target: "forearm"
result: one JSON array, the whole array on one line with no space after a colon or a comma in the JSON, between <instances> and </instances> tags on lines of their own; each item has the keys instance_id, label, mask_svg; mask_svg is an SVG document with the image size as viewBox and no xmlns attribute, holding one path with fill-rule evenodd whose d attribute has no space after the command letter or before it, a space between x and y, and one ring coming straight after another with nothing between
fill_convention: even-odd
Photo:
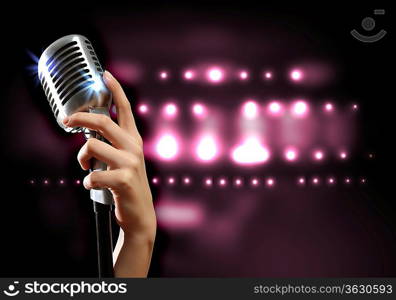
<instances>
[{"instance_id":1,"label":"forearm","mask_svg":"<svg viewBox=\"0 0 396 300\"><path fill-rule=\"evenodd\" d=\"M116 246L113 253L115 277L147 277L151 259L155 237L155 233L134 235L132 236L125 236L123 231L121 228L120 231Z\"/></svg>"}]
</instances>

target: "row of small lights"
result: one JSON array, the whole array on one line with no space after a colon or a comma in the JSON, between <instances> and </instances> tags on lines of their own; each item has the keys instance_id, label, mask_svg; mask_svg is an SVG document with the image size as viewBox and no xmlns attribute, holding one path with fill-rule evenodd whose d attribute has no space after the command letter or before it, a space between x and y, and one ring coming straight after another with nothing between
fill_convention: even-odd
<instances>
[{"instance_id":1,"label":"row of small lights","mask_svg":"<svg viewBox=\"0 0 396 300\"><path fill-rule=\"evenodd\" d=\"M189 81L193 81L202 78L206 80L211 83L219 83L223 82L227 78L232 77L239 80L244 81L248 81L251 77L250 71L243 69L237 71L233 71L230 77L230 72L226 72L224 68L216 66L205 69L207 70L186 69L181 74L182 79ZM305 75L304 70L300 69L293 69L289 71L288 77L294 82L299 82L304 80ZM158 78L162 81L167 81L172 77L172 73L168 70L160 70L158 73ZM269 70L262 71L262 78L268 81L273 79L274 75L273 71Z\"/></svg>"},{"instance_id":2,"label":"row of small lights","mask_svg":"<svg viewBox=\"0 0 396 300\"><path fill-rule=\"evenodd\" d=\"M277 180L273 177L268 177L264 178L258 177L251 177L249 180L242 177L238 177L231 179L224 177L212 178L214 177L206 177L202 179L203 186L211 187L216 185L220 187L225 187L229 185L232 185L236 187L241 187L245 185L256 187L263 185L269 187L273 187L277 184ZM352 184L354 180L350 177L346 177L338 180L332 176L326 177L314 176L310 177L300 176L296 180L296 185L303 186L310 184L314 186L320 185L321 183L325 183L330 186L335 185L339 182L348 185ZM188 176L177 178L173 176L162 178L156 176L151 179L152 185L160 185L163 179L165 185L170 186L174 186L180 183L185 186L193 185L194 182L192 178ZM51 185L52 181L49 179L37 180L31 179L28 184L34 185L41 184L45 186ZM64 179L59 179L54 181L54 183L64 187L68 182ZM361 177L355 181L362 184L367 184L367 178ZM72 181L73 184L79 186L83 182L79 179L77 179Z\"/></svg>"},{"instance_id":3,"label":"row of small lights","mask_svg":"<svg viewBox=\"0 0 396 300\"><path fill-rule=\"evenodd\" d=\"M256 117L259 113L259 109L260 105L254 100L248 100L243 104L242 111L243 115L247 118L251 119ZM309 104L302 100L298 100L292 103L291 110L292 115L297 116L304 116L308 113L309 109ZM280 116L284 113L285 109L284 103L277 101L270 101L265 109L270 115L275 116ZM173 118L177 116L179 109L176 103L170 102L163 105L162 112L163 116L167 118ZM205 117L208 113L208 108L204 104L200 103L193 103L191 109L191 111L194 116L200 118ZM140 103L138 106L138 112L143 115L148 114L151 110L151 106L147 103ZM336 109L334 104L330 102L324 102L323 105L323 111L327 113L332 113ZM353 112L358 110L358 104L354 103L350 105Z\"/></svg>"},{"instance_id":4,"label":"row of small lights","mask_svg":"<svg viewBox=\"0 0 396 300\"><path fill-rule=\"evenodd\" d=\"M233 179L230 179L226 177L219 177L216 179L212 177L205 177L202 181L203 185L207 187L211 187L216 185L220 187L225 187L229 185L232 185L236 187L241 187L245 185L256 187L263 185L267 187L274 187L278 181L273 177L259 178L261 177L252 177L249 179L245 179L241 177L237 177ZM351 177L346 177L342 179L337 180L335 177L331 176L324 178L317 176L307 177L303 176L299 176L296 180L296 184L300 186L304 186L310 184L316 186L325 183L331 186L336 184L338 182L343 183L347 185L352 184L353 181ZM193 184L193 180L191 177L187 176L181 178L177 178L173 176L168 176L170 177L163 178L165 185L170 186L174 186L178 183L181 183L183 185L188 186ZM161 184L161 179L158 177L153 177L151 181L153 185L157 185ZM367 183L367 178L362 177L357 180L361 185Z\"/></svg>"}]
</instances>

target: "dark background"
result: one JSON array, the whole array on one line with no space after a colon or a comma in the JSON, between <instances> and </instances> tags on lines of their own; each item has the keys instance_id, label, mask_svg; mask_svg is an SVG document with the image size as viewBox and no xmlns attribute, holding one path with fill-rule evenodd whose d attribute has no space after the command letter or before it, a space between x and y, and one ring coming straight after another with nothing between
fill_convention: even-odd
<instances>
[{"instance_id":1,"label":"dark background","mask_svg":"<svg viewBox=\"0 0 396 300\"><path fill-rule=\"evenodd\" d=\"M348 8L343 5L274 6L243 1L239 3L228 2L174 3L134 3L127 6L110 2L103 6L91 3L22 4L17 8L3 9L1 21L2 45L2 64L0 98L3 105L1 128L3 167L3 194L0 212L0 276L13 277L48 276L96 276L96 260L94 226L88 193L80 187L33 187L27 183L30 178L84 178L74 157L83 139L65 134L55 123L42 91L26 68L34 63L28 53L39 55L52 41L66 34L77 33L87 36L93 43L103 65L109 65L109 57L131 58L140 62L148 73L164 64L179 67L199 57L219 57L238 60L252 67L267 63L270 55L272 64L281 67L301 57L317 56L338 65L338 79L326 87L343 103L356 98L364 109L360 112L358 148L362 155L351 160L347 167L350 174L366 174L371 183L363 189L356 187L347 190L301 192L293 197L305 199L304 212L300 212L315 236L323 234L322 244L317 245L319 253L309 246L311 238L302 231L293 232L293 222L279 224L268 215L268 224L253 220L245 233L248 237L238 246L240 251L225 256L220 249L205 255L205 250L187 248L193 237L187 235L176 236L159 229L150 276L396 276L396 207L394 193L394 118L393 33L390 24L393 12L387 9L385 17L376 17L377 27L386 29L389 33L382 41L372 44L359 43L350 36L349 31L354 28L362 30L359 24L364 16L372 16L372 10L381 6ZM211 96L220 99L226 93L233 94L224 105L236 104L238 96L247 92L230 84L210 91L199 86L183 88L177 80L165 87L152 77L135 85L123 85L130 99L139 99L142 95L154 97L167 94ZM176 41L197 26L226 29L242 41L252 41L250 46L242 42L233 49L188 47ZM325 94L322 89L297 90L280 82L265 91L269 94L282 90L283 95L309 93L314 98ZM251 56L260 45L257 36L263 36L265 42L273 45L264 56ZM173 251L180 256L180 264L164 263L165 251ZM330 224L321 217L321 210L332 211L334 224ZM149 176L163 169L153 162L148 161ZM366 229L363 242L352 228L356 225ZM137 116L139 128L144 136L149 126ZM294 171L271 166L284 175L295 176ZM338 165L323 166L327 171L344 172ZM298 264L300 253L308 254L312 258ZM270 197L286 199L290 193L284 191ZM353 245L338 253L335 244ZM281 218L292 220L294 212L279 214ZM41 135L50 135L57 143L47 143ZM222 173L233 173L232 167L220 166ZM293 239L294 234L308 238L297 243ZM376 153L372 163L364 155L370 152ZM286 38L289 47L278 52ZM153 188L154 199L163 191ZM272 242L263 240L264 236L273 236ZM346 234L334 232L330 228L337 228ZM64 147L58 157L57 149L60 145ZM120 34L125 34L125 43L119 38ZM277 212L280 207L267 207ZM283 35L278 35L278 28L282 28ZM187 170L182 168L170 171L177 172ZM275 252L281 255L272 260ZM37 131L45 126L46 132Z\"/></svg>"}]
</instances>

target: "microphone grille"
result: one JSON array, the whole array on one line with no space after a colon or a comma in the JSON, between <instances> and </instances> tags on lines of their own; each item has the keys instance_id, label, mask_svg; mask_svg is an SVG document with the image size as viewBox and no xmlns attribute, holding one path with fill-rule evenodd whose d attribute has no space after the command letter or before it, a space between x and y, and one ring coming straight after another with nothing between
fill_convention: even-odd
<instances>
[{"instance_id":1,"label":"microphone grille","mask_svg":"<svg viewBox=\"0 0 396 300\"><path fill-rule=\"evenodd\" d=\"M78 111L88 111L88 106L103 106L104 98L109 93L102 81L103 70L91 43L88 39L80 35L70 35L59 39L50 45L43 53L40 58L38 67L39 79L51 108L59 125L67 131L77 132L82 128L75 128L71 129L63 126L62 121L65 116L72 114Z\"/></svg>"}]
</instances>

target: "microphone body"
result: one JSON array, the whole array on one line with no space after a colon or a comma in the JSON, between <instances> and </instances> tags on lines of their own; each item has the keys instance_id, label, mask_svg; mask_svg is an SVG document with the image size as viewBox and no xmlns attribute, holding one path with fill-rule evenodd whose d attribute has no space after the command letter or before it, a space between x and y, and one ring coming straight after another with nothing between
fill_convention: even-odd
<instances>
[{"instance_id":1,"label":"microphone body","mask_svg":"<svg viewBox=\"0 0 396 300\"><path fill-rule=\"evenodd\" d=\"M63 123L64 118L78 112L86 112L109 115L109 110L112 100L112 95L105 85L102 79L103 71L92 45L85 36L73 34L60 38L47 47L40 57L38 64L38 76L50 106L59 126L68 132L74 133L81 132L85 133L86 137L93 137L105 141L98 133L84 128L74 128L66 127ZM90 197L93 201L95 215L97 236L99 277L113 277L112 245L111 228L111 209L113 202L112 193L107 189L90 189ZM92 159L90 172L107 170L106 164L95 159Z\"/></svg>"}]
</instances>

